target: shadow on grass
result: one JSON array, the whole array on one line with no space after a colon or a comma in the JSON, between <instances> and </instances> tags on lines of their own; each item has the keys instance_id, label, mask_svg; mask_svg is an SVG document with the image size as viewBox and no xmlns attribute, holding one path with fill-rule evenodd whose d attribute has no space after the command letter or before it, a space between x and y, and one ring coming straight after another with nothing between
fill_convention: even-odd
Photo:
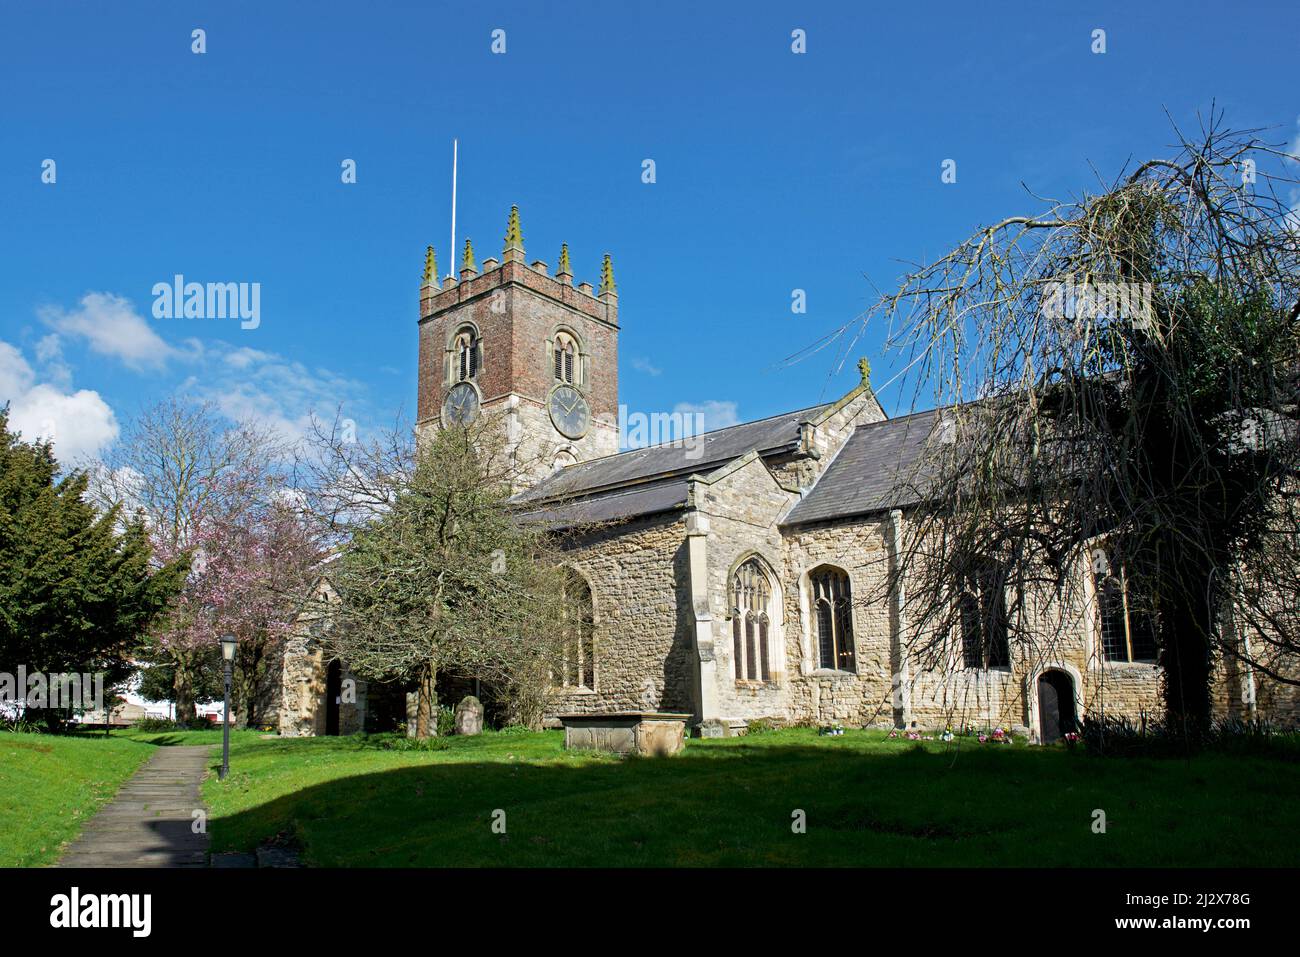
<instances>
[{"instance_id":1,"label":"shadow on grass","mask_svg":"<svg viewBox=\"0 0 1300 957\"><path fill-rule=\"evenodd\" d=\"M893 746L871 750L795 744L694 744L678 758L622 760L566 754L553 742L507 755L502 741L423 754L386 755L387 767L379 767L374 748L271 740L242 750L230 780L211 787L213 850L250 850L270 835L291 834L313 866L1209 866L1291 864L1300 829L1291 801L1300 777L1292 766L1209 756L1190 762L1101 762L1056 750L979 748L962 753ZM1096 809L1106 811L1107 833L1093 832Z\"/></svg>"}]
</instances>

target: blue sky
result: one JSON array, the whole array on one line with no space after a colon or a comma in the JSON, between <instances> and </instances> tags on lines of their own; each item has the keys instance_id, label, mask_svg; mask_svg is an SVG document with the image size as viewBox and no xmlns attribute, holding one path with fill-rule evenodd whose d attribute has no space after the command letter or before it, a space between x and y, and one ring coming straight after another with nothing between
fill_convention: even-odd
<instances>
[{"instance_id":1,"label":"blue sky","mask_svg":"<svg viewBox=\"0 0 1300 957\"><path fill-rule=\"evenodd\" d=\"M231 415L255 415L292 428L313 410L329 416L339 404L363 429L414 409L417 286L425 244L435 244L443 273L449 268L450 140L460 138L458 235L473 237L479 258L499 254L509 204L520 206L528 257L555 265L561 241L569 242L577 281L597 282L601 254L612 253L620 292L622 399L632 411L670 411L683 402L709 409L709 425L758 418L841 394L857 381L851 360L838 370L833 350L787 366L783 360L855 316L911 262L935 256L981 223L1037 208L1021 184L1043 195L1069 195L1134 159L1165 152L1173 136L1165 112L1189 128L1217 101L1232 125L1274 127L1277 141L1294 141L1300 105L1294 74L1300 6L1265 2L1238 9L1207 3L690 3L451 3L127 2L110 4L9 0L0 16L0 258L0 394L31 423L50 422L63 455L94 453L142 403L173 390L211 398ZM244 331L234 320L155 320L151 287L180 273L190 280L261 283L261 325ZM848 358L869 355L881 384L900 366L881 352L881 329L868 329ZM906 411L911 397L894 386L881 394L888 412ZM356 160L357 183L340 183L342 160ZM792 289L806 290L807 313L791 313ZM957 183L941 183L943 160L957 160ZM1106 30L1106 54L1091 53L1092 30ZM191 52L193 29L206 30L207 53ZM791 52L793 29L806 30L807 53ZM505 29L506 53L492 53L492 30ZM56 183L41 182L43 160L55 159ZM656 183L642 183L642 160L655 160Z\"/></svg>"}]
</instances>

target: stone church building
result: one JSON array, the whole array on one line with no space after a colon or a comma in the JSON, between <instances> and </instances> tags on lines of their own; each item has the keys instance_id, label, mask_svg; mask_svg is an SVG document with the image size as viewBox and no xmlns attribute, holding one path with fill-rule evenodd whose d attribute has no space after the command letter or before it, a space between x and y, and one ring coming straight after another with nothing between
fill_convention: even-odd
<instances>
[{"instance_id":1,"label":"stone church building","mask_svg":"<svg viewBox=\"0 0 1300 957\"><path fill-rule=\"evenodd\" d=\"M598 287L574 280L565 246L553 274L544 261L526 262L517 211L512 209L502 256L477 263L467 240L458 276L439 281L430 248L419 307L417 432L496 409L507 417L510 441L541 467L515 499L524 513L574 531L567 557L579 581L580 617L590 622L555 693L551 715L619 711L689 712L698 734L732 734L759 718L850 727L1007 727L1036 740L1055 740L1088 713L1142 718L1160 711L1155 649L1149 633L1128 615L1122 573L1098 574L1081 558L1083 606L1065 612L1072 626L1047 647L978 627L951 640L943 661L924 664L909 652L906 588L887 590L912 505L897 481L918 460L940 419L934 411L888 418L872 390L864 361L861 382L838 399L667 444L619 452L618 336L619 300L610 259L605 256ZM345 665L324 663L306 620L286 650L280 720L282 734L346 733L366 726L378 703L360 681L356 703L338 700ZM1237 664L1219 664L1215 704L1221 715L1268 715L1292 721L1300 707L1295 688L1268 681Z\"/></svg>"}]
</instances>

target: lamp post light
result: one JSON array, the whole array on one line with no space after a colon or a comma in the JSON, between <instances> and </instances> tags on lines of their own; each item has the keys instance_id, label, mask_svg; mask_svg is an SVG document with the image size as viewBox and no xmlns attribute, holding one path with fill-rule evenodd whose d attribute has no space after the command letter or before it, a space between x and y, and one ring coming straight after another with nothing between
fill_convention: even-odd
<instances>
[{"instance_id":1,"label":"lamp post light","mask_svg":"<svg viewBox=\"0 0 1300 957\"><path fill-rule=\"evenodd\" d=\"M218 778L223 781L228 775L229 767L230 719L232 674L233 664L238 640L232 635L223 635L220 640L224 665L224 701L223 724L223 759Z\"/></svg>"}]
</instances>

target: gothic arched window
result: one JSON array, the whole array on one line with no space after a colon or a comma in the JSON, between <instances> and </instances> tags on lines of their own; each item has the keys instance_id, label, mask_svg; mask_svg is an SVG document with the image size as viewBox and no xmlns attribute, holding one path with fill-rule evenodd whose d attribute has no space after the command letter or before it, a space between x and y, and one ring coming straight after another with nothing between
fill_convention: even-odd
<instances>
[{"instance_id":1,"label":"gothic arched window","mask_svg":"<svg viewBox=\"0 0 1300 957\"><path fill-rule=\"evenodd\" d=\"M852 620L852 599L849 577L843 570L830 566L822 566L811 572L810 579L818 652L818 664L820 668L852 672L856 669Z\"/></svg>"},{"instance_id":2,"label":"gothic arched window","mask_svg":"<svg viewBox=\"0 0 1300 957\"><path fill-rule=\"evenodd\" d=\"M1106 661L1129 662L1156 661L1158 653L1154 616L1144 605L1130 584L1124 567L1113 568L1102 552L1094 560L1094 579L1097 604L1097 627L1102 656Z\"/></svg>"},{"instance_id":3,"label":"gothic arched window","mask_svg":"<svg viewBox=\"0 0 1300 957\"><path fill-rule=\"evenodd\" d=\"M565 582L563 619L562 626L565 635L564 648L564 684L567 688L596 690L593 599L590 587L577 573L570 573Z\"/></svg>"},{"instance_id":4,"label":"gothic arched window","mask_svg":"<svg viewBox=\"0 0 1300 957\"><path fill-rule=\"evenodd\" d=\"M736 682L768 682L771 674L769 640L772 611L771 605L772 589L768 575L757 558L751 558L742 564L734 574L731 585L731 612L733 631L733 658Z\"/></svg>"},{"instance_id":5,"label":"gothic arched window","mask_svg":"<svg viewBox=\"0 0 1300 957\"><path fill-rule=\"evenodd\" d=\"M459 332L456 337L453 352L453 378L457 381L464 381L475 378L479 370L480 358L480 343L471 330L467 329Z\"/></svg>"},{"instance_id":6,"label":"gothic arched window","mask_svg":"<svg viewBox=\"0 0 1300 957\"><path fill-rule=\"evenodd\" d=\"M1008 623L1005 596L1005 575L995 567L969 579L957 599L957 616L960 633L963 666L967 668L1000 668L1010 666Z\"/></svg>"},{"instance_id":7,"label":"gothic arched window","mask_svg":"<svg viewBox=\"0 0 1300 957\"><path fill-rule=\"evenodd\" d=\"M566 333L560 333L555 336L553 353L554 365L554 376L555 380L571 385L575 384L577 363L579 353L574 339Z\"/></svg>"}]
</instances>

